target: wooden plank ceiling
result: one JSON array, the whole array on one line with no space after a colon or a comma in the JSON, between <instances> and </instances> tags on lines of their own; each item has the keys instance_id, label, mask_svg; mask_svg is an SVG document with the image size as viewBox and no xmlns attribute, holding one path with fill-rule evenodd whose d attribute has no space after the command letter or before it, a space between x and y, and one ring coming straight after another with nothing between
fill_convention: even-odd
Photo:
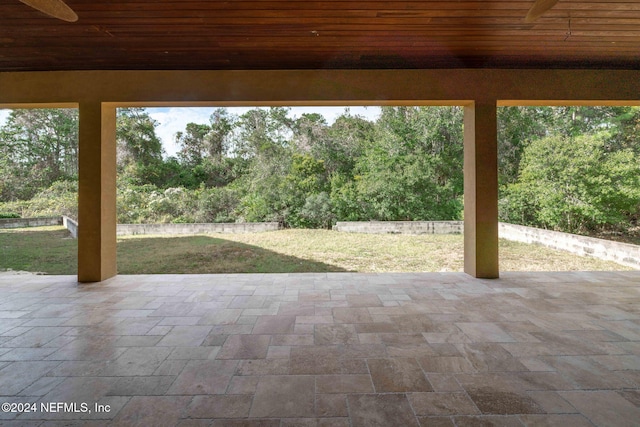
<instances>
[{"instance_id":1,"label":"wooden plank ceiling","mask_svg":"<svg viewBox=\"0 0 640 427\"><path fill-rule=\"evenodd\" d=\"M78 22L69 23L50 18L16 0L0 0L0 71L118 69L142 70L163 69L281 69L398 68L549 68L640 68L640 1L600 0L561 0L534 23L524 23L524 17L534 1L495 0L429 1L394 0L374 1L336 0L226 0L66 0L79 16Z\"/></svg>"}]
</instances>

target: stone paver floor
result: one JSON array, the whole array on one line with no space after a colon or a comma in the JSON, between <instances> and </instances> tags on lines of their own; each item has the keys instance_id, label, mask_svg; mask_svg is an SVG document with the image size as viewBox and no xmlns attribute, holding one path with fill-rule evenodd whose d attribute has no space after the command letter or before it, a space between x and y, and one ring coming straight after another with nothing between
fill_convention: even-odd
<instances>
[{"instance_id":1,"label":"stone paver floor","mask_svg":"<svg viewBox=\"0 0 640 427\"><path fill-rule=\"evenodd\" d=\"M102 283L78 286L73 276L0 275L0 402L14 404L0 414L1 426L123 425L160 426L487 426L640 426L640 271L597 273L505 273L499 280L477 280L458 273L392 274L324 274L120 276Z\"/></svg>"}]
</instances>

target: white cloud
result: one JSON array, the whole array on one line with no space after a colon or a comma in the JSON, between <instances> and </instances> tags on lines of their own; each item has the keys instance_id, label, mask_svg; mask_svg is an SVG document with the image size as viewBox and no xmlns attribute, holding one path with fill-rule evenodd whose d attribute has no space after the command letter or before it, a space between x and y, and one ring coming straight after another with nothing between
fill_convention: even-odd
<instances>
[{"instance_id":1,"label":"white cloud","mask_svg":"<svg viewBox=\"0 0 640 427\"><path fill-rule=\"evenodd\" d=\"M3 126L6 122L11 112L11 110L7 109L0 109L0 126Z\"/></svg>"},{"instance_id":2,"label":"white cloud","mask_svg":"<svg viewBox=\"0 0 640 427\"><path fill-rule=\"evenodd\" d=\"M155 120L159 122L156 133L161 140L167 155L174 156L178 149L174 141L175 134L180 131L184 131L187 123L191 123L205 124L209 122L209 117L213 110L212 108L170 107L172 108L148 108L149 115Z\"/></svg>"}]
</instances>

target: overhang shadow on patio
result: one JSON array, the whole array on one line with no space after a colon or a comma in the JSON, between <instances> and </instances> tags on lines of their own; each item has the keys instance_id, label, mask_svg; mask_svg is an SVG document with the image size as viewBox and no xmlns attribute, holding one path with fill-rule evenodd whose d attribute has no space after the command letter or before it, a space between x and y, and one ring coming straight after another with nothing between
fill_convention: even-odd
<instances>
[{"instance_id":1,"label":"overhang shadow on patio","mask_svg":"<svg viewBox=\"0 0 640 427\"><path fill-rule=\"evenodd\" d=\"M147 237L143 239L119 239L118 244L118 274L169 274L258 273L330 272L343 272L348 271L340 267L312 260L282 254L256 246L215 237L198 235L194 236L166 237ZM161 254L153 253L159 244L166 250ZM137 255L132 256L124 253Z\"/></svg>"}]
</instances>

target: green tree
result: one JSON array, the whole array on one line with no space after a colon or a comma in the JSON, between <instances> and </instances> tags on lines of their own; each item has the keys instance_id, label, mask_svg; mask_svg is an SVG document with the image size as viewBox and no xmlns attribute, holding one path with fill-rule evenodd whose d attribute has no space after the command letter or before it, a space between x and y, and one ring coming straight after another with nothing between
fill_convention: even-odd
<instances>
[{"instance_id":1,"label":"green tree","mask_svg":"<svg viewBox=\"0 0 640 427\"><path fill-rule=\"evenodd\" d=\"M371 146L375 137L375 123L367 120L359 116L353 116L348 109L344 113L337 118L327 131L327 138L320 144L315 144L312 154L317 158L324 160L327 171L333 176L337 174L343 175L352 179L355 166L359 158L364 154L366 149Z\"/></svg>"},{"instance_id":2,"label":"green tree","mask_svg":"<svg viewBox=\"0 0 640 427\"><path fill-rule=\"evenodd\" d=\"M301 152L309 153L317 147L326 144L327 136L327 132L329 128L325 118L321 114L315 113L305 113L293 123L293 141L297 150Z\"/></svg>"},{"instance_id":3,"label":"green tree","mask_svg":"<svg viewBox=\"0 0 640 427\"><path fill-rule=\"evenodd\" d=\"M246 162L246 172L234 182L233 186L241 193L241 200L239 210L241 219L247 221L277 221L285 225L288 214L287 195L283 190L285 178L290 169L293 150L291 140L294 120L288 117L289 109L275 107L267 109L257 108L248 111L239 118L237 131L234 133L233 154Z\"/></svg>"},{"instance_id":4,"label":"green tree","mask_svg":"<svg viewBox=\"0 0 640 427\"><path fill-rule=\"evenodd\" d=\"M321 228L330 229L332 226L336 217L334 213L331 197L324 191L317 194L312 194L306 197L305 202L300 212L300 217L305 220L305 226L311 228Z\"/></svg>"},{"instance_id":5,"label":"green tree","mask_svg":"<svg viewBox=\"0 0 640 427\"><path fill-rule=\"evenodd\" d=\"M182 163L188 166L195 166L201 164L206 161L210 163L220 162L227 153L229 146L231 137L236 125L237 118L229 113L227 109L223 108L216 108L211 115L209 119L209 124L204 124L188 123L184 132L180 132L176 133L175 140L180 149L178 157Z\"/></svg>"},{"instance_id":6,"label":"green tree","mask_svg":"<svg viewBox=\"0 0 640 427\"><path fill-rule=\"evenodd\" d=\"M237 131L233 136L232 147L232 154L249 159L257 157L263 158L272 157L279 154L283 148L290 148L290 144L294 120L288 117L289 109L281 107L272 107L268 109L262 108L256 108L248 111L238 118Z\"/></svg>"},{"instance_id":7,"label":"green tree","mask_svg":"<svg viewBox=\"0 0 640 427\"><path fill-rule=\"evenodd\" d=\"M608 132L595 135L582 135L574 138L556 135L534 141L525 149L518 181L509 185L501 202L503 219L514 222L575 233L583 233L607 227L625 228L629 223L629 219L638 213L640 197L640 160L630 148L610 153L605 148Z\"/></svg>"},{"instance_id":8,"label":"green tree","mask_svg":"<svg viewBox=\"0 0 640 427\"><path fill-rule=\"evenodd\" d=\"M151 118L147 111L143 108L119 108L117 111L116 132L118 169L122 170L129 165L138 163L143 164L157 163L162 160L163 150L161 142L155 132L158 122Z\"/></svg>"},{"instance_id":9,"label":"green tree","mask_svg":"<svg viewBox=\"0 0 640 427\"><path fill-rule=\"evenodd\" d=\"M230 139L237 123L237 117L230 114L226 108L216 108L210 117L210 126L211 130L206 139L206 146L208 158L214 161L214 160L221 161L223 157L227 154L229 149Z\"/></svg>"},{"instance_id":10,"label":"green tree","mask_svg":"<svg viewBox=\"0 0 640 427\"><path fill-rule=\"evenodd\" d=\"M4 154L0 156L1 175L4 183L0 195L0 200L24 200L32 197L41 190L49 187L57 180L77 180L78 166L78 114L76 109L18 109L11 112L5 125L0 130L0 151Z\"/></svg>"},{"instance_id":11,"label":"green tree","mask_svg":"<svg viewBox=\"0 0 640 427\"><path fill-rule=\"evenodd\" d=\"M366 219L381 220L444 220L459 219L462 209L461 198L462 192L456 189L453 183L448 181L440 185L436 171L439 167L434 157L411 153L403 155L387 156L387 151L371 150L358 168L363 175L356 176L357 199L356 204L365 205Z\"/></svg>"},{"instance_id":12,"label":"green tree","mask_svg":"<svg viewBox=\"0 0 640 427\"><path fill-rule=\"evenodd\" d=\"M116 131L117 155L117 167L119 179L128 181L135 185L143 185L149 183L159 186L163 185L166 179L163 158L164 151L160 140L155 131L158 124L148 113L145 108L119 108L117 112Z\"/></svg>"},{"instance_id":13,"label":"green tree","mask_svg":"<svg viewBox=\"0 0 640 427\"><path fill-rule=\"evenodd\" d=\"M549 130L549 134L559 133L564 135L573 136L578 136L584 134L591 134L600 132L604 130L611 130L617 126L619 116L623 115L631 107L589 106L565 106L561 107L548 107L552 112L552 126Z\"/></svg>"},{"instance_id":14,"label":"green tree","mask_svg":"<svg viewBox=\"0 0 640 427\"><path fill-rule=\"evenodd\" d=\"M634 127L639 117L637 107L616 107L602 106L598 107L576 106L549 107L543 106L534 106L532 107L504 107L498 108L498 130L499 174L500 184L505 185L515 182L518 176L522 155L527 146L534 140L557 134L575 137L585 134L596 134L606 130L609 135L606 140L607 151L613 151L624 147L628 148L633 147L636 133Z\"/></svg>"},{"instance_id":15,"label":"green tree","mask_svg":"<svg viewBox=\"0 0 640 427\"><path fill-rule=\"evenodd\" d=\"M632 150L636 155L640 155L640 107L626 107L614 118L615 127L612 133L612 138L608 139L607 151L614 151L626 149Z\"/></svg>"},{"instance_id":16,"label":"green tree","mask_svg":"<svg viewBox=\"0 0 640 427\"><path fill-rule=\"evenodd\" d=\"M318 219L315 215L308 215L314 210L310 204L305 214L301 213L306 202L313 203L317 201L314 197L321 193L327 193L329 190L329 183L324 163L324 161L316 159L309 155L293 154L288 172L281 182L280 189L282 195L282 199L285 209L283 217L285 225L293 227L313 227L317 225Z\"/></svg>"},{"instance_id":17,"label":"green tree","mask_svg":"<svg viewBox=\"0 0 640 427\"><path fill-rule=\"evenodd\" d=\"M175 142L180 148L178 154L178 158L182 164L192 167L202 163L208 152L207 139L211 131L211 126L204 124L188 123L184 132L177 132L175 136Z\"/></svg>"},{"instance_id":18,"label":"green tree","mask_svg":"<svg viewBox=\"0 0 640 427\"><path fill-rule=\"evenodd\" d=\"M364 219L389 220L417 220L458 219L461 214L461 198L463 189L462 174L462 109L453 107L383 107L380 118L376 124L375 139L357 161L354 171L355 192L352 186L345 191L331 193L336 196L354 195L357 200L347 201L343 199L334 201L339 213L347 206L359 206L365 214Z\"/></svg>"},{"instance_id":19,"label":"green tree","mask_svg":"<svg viewBox=\"0 0 640 427\"><path fill-rule=\"evenodd\" d=\"M555 127L553 119L553 110L549 107L500 107L497 112L498 124L498 164L500 185L504 185L515 182L517 178L523 151L531 141L543 137Z\"/></svg>"}]
</instances>

